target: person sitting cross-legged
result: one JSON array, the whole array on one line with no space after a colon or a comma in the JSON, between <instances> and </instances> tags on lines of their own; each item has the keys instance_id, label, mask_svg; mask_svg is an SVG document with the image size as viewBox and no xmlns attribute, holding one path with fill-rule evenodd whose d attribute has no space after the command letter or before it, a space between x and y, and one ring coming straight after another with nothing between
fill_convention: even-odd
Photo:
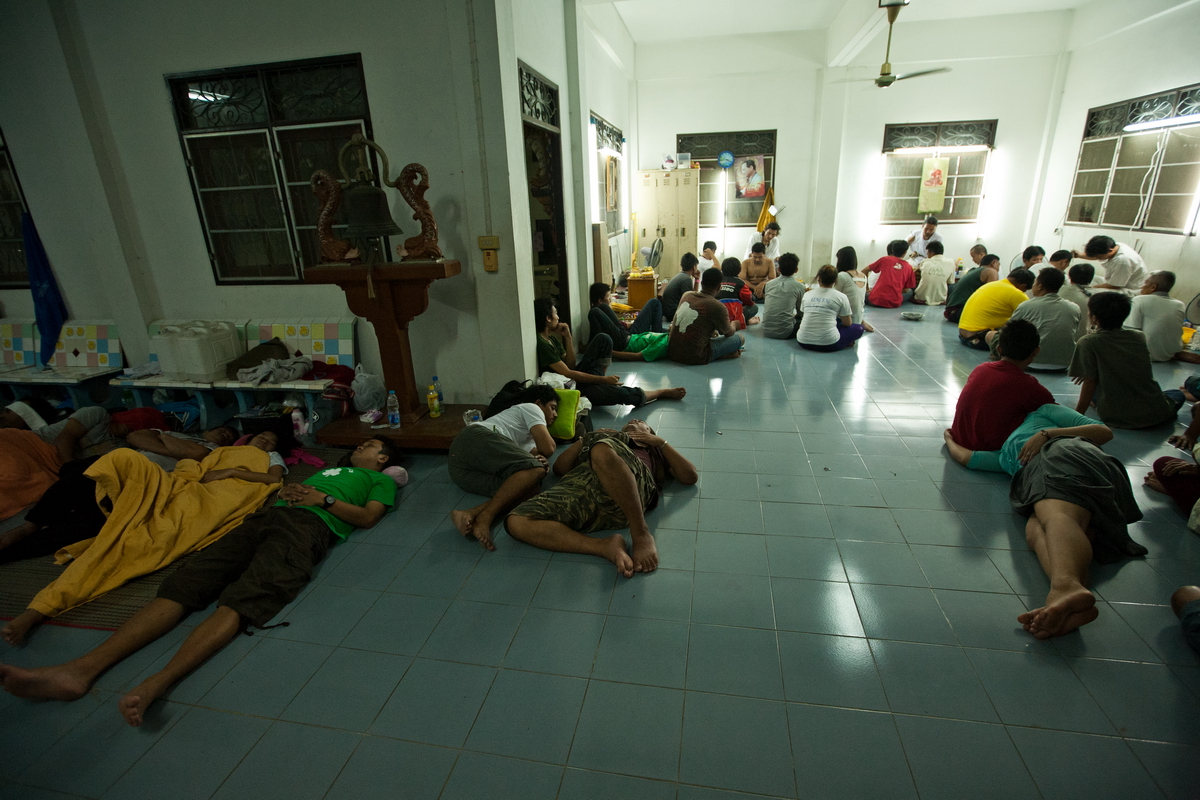
<instances>
[{"instance_id":1,"label":"person sitting cross-legged","mask_svg":"<svg viewBox=\"0 0 1200 800\"><path fill-rule=\"evenodd\" d=\"M681 298L678 309L670 325L667 356L671 360L682 364L695 365L706 364L719 359L740 357L746 339L732 327L725 304L716 299L725 277L721 269L711 268L701 273L701 291L685 293Z\"/></svg>"},{"instance_id":2,"label":"person sitting cross-legged","mask_svg":"<svg viewBox=\"0 0 1200 800\"><path fill-rule=\"evenodd\" d=\"M313 568L325 555L331 545L347 537L355 528L372 528L394 504L396 483L381 471L396 455L389 443L370 438L350 455L350 466L324 469L301 484L288 484L280 489L276 506L253 515L164 580L155 599L119 627L108 639L86 654L59 665L28 669L0 663L0 686L15 696L74 701L87 693L101 673L168 633L191 611L204 609L216 600L217 610L193 629L167 664L128 692L117 704L128 725L141 726L148 707L171 687L211 657L249 626L263 627L311 581Z\"/></svg>"},{"instance_id":3,"label":"person sitting cross-legged","mask_svg":"<svg viewBox=\"0 0 1200 800\"><path fill-rule=\"evenodd\" d=\"M922 305L941 305L947 302L949 285L953 283L956 270L954 262L944 255L944 247L941 241L930 241L926 246L928 257L921 262L918 282L911 299L912 303Z\"/></svg>"},{"instance_id":4,"label":"person sitting cross-legged","mask_svg":"<svg viewBox=\"0 0 1200 800\"><path fill-rule=\"evenodd\" d=\"M949 292L943 316L948 321L957 323L960 319L964 306L971 296L983 285L998 280L999 256L981 251L983 246L977 245L970 250L972 259L976 259L976 266L965 273L954 285Z\"/></svg>"},{"instance_id":5,"label":"person sitting cross-legged","mask_svg":"<svg viewBox=\"0 0 1200 800\"><path fill-rule=\"evenodd\" d=\"M817 286L805 294L802 304L803 314L796 336L798 344L804 349L820 352L834 352L854 345L864 332L863 325L852 323L850 302L845 295L834 288L838 274L834 265L823 265L817 273Z\"/></svg>"},{"instance_id":6,"label":"person sitting cross-legged","mask_svg":"<svg viewBox=\"0 0 1200 800\"><path fill-rule=\"evenodd\" d=\"M663 483L671 476L684 485L694 485L699 479L695 466L641 420L631 420L620 431L600 430L585 435L557 458L553 471L563 479L550 489L514 508L505 521L509 534L523 542L547 550L595 555L612 562L623 577L630 578L636 572L652 572L658 567L658 552L644 515L656 505ZM586 534L629 527L633 552L627 551L625 539L620 533L597 539Z\"/></svg>"},{"instance_id":7,"label":"person sitting cross-legged","mask_svg":"<svg viewBox=\"0 0 1200 800\"><path fill-rule=\"evenodd\" d=\"M1094 294L1088 301L1089 321L1095 331L1079 339L1067 374L1081 387L1075 411L1085 414L1094 401L1099 418L1112 427L1137 429L1173 422L1186 397L1178 390L1163 391L1155 380L1145 337L1140 331L1124 330L1122 326L1131 311L1131 298L1122 292L1104 291Z\"/></svg>"},{"instance_id":8,"label":"person sitting cross-legged","mask_svg":"<svg viewBox=\"0 0 1200 800\"><path fill-rule=\"evenodd\" d=\"M598 282L589 286L589 297L591 305L588 315L589 327L593 336L599 333L605 333L611 338L613 351L626 351L629 340L632 335L661 331L663 319L663 303L657 298L652 298L646 301L633 323L628 325L619 319L611 307L611 289L607 284Z\"/></svg>"},{"instance_id":9,"label":"person sitting cross-legged","mask_svg":"<svg viewBox=\"0 0 1200 800\"><path fill-rule=\"evenodd\" d=\"M759 307L756 303L752 286L740 277L742 263L735 258L727 258L722 262L721 269L723 277L719 290L716 296L719 301L726 302L738 301L741 305L746 326L756 324L760 321L758 315Z\"/></svg>"},{"instance_id":10,"label":"person sitting cross-legged","mask_svg":"<svg viewBox=\"0 0 1200 800\"><path fill-rule=\"evenodd\" d=\"M982 285L967 299L958 322L960 343L973 349L989 350L987 334L998 329L1008 321L1017 307L1028 299L1025 293L1031 288L1035 280L1032 272L1021 267L1010 273L1007 278Z\"/></svg>"},{"instance_id":11,"label":"person sitting cross-legged","mask_svg":"<svg viewBox=\"0 0 1200 800\"><path fill-rule=\"evenodd\" d=\"M546 385L534 385L515 395L508 406L484 420L471 423L452 439L449 454L449 473L452 480L461 489L490 499L469 509L451 511L451 518L460 534L477 539L486 550L495 550L491 530L494 518L503 516L520 502L538 494L556 445L548 429L558 417L558 395L554 388Z\"/></svg>"},{"instance_id":12,"label":"person sitting cross-legged","mask_svg":"<svg viewBox=\"0 0 1200 800\"><path fill-rule=\"evenodd\" d=\"M765 285L763 323L763 335L768 338L781 339L789 339L795 336L802 318L802 304L806 290L805 284L796 278L799 260L795 254L785 253L779 259L779 276L768 281Z\"/></svg>"},{"instance_id":13,"label":"person sitting cross-legged","mask_svg":"<svg viewBox=\"0 0 1200 800\"><path fill-rule=\"evenodd\" d=\"M1032 298L1023 303L1014 311L1010 321L1027 320L1036 326L1039 336L1040 354L1029 368L1045 371L1065 370L1070 362L1078 339L1079 309L1074 303L1059 296L1059 292L1065 281L1064 273L1052 267L1043 267L1038 273L1031 291ZM995 355L998 332L990 332L986 337L992 348L993 357L999 357Z\"/></svg>"},{"instance_id":14,"label":"person sitting cross-legged","mask_svg":"<svg viewBox=\"0 0 1200 800\"><path fill-rule=\"evenodd\" d=\"M911 265L903 258L910 244L904 240L894 240L887 245L887 254L867 267L867 272L877 274L878 281L871 287L866 301L869 305L885 308L897 308L902 304L905 291L916 288L915 276Z\"/></svg>"},{"instance_id":15,"label":"person sitting cross-legged","mask_svg":"<svg viewBox=\"0 0 1200 800\"><path fill-rule=\"evenodd\" d=\"M1132 298L1131 312L1124 325L1126 329L1143 331L1152 362L1165 362L1173 359L1193 363L1200 363L1200 354L1185 350L1181 334L1185 319L1185 307L1183 302L1170 297L1169 293L1176 283L1176 274L1170 271L1155 271L1146 278L1139 293Z\"/></svg>"}]
</instances>

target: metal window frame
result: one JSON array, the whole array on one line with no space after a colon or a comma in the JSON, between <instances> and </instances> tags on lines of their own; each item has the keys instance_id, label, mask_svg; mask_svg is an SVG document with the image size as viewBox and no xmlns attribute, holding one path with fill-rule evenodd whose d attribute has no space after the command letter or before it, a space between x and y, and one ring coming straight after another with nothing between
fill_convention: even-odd
<instances>
[{"instance_id":1,"label":"metal window frame","mask_svg":"<svg viewBox=\"0 0 1200 800\"><path fill-rule=\"evenodd\" d=\"M19 200L23 213L30 213L27 200L8 146L1 130L0 132L0 154L6 163L15 183ZM26 290L32 288L26 272L26 278L23 282L19 281L7 281L0 279L0 290Z\"/></svg>"},{"instance_id":2,"label":"metal window frame","mask_svg":"<svg viewBox=\"0 0 1200 800\"><path fill-rule=\"evenodd\" d=\"M980 194L960 194L947 192L946 199L952 208L956 200L977 199L981 205L987 194L987 172L993 148L989 147L986 151L982 151L985 157L981 173L955 173L951 178L982 178ZM924 221L927 214L918 213L916 217L910 219L896 220L884 219L882 204L889 200L900 200L919 199L919 195L898 197L881 197L880 216L879 225L895 225L918 224ZM932 155L927 156L913 153L904 153L898 154L893 151L886 151L882 154L886 158L922 157L948 157L942 153L943 147L933 147L928 149ZM939 218L939 224L951 225L960 224L974 224L978 222L978 210L972 218L946 219ZM889 179L885 174L884 181Z\"/></svg>"},{"instance_id":3,"label":"metal window frame","mask_svg":"<svg viewBox=\"0 0 1200 800\"><path fill-rule=\"evenodd\" d=\"M197 217L207 248L215 286L272 285L302 285L304 272L298 234L282 163L282 155L274 130L358 123L367 138L374 139L370 111L370 103L360 52L332 56L236 66L218 69L166 74L164 78L168 99L179 137L181 150L197 210ZM188 139L204 136L230 135L265 131L275 161L276 189L292 249L292 278L233 278L222 275L217 259L187 143ZM266 73L294 68L352 64L356 66L361 83L364 111L362 115L306 121L275 120L271 106L271 98L264 95L267 113L266 123L218 126L194 130L182 127L177 104L179 87L200 78L215 78L256 73L263 77L263 92L267 92ZM374 152L369 155L379 183ZM390 240L385 239L386 252L391 252Z\"/></svg>"}]
</instances>

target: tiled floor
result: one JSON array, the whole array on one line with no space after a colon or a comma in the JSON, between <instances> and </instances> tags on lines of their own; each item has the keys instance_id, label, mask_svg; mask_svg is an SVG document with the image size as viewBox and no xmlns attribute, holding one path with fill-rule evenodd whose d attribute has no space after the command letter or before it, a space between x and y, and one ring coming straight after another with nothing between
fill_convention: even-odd
<instances>
[{"instance_id":1,"label":"tiled floor","mask_svg":"<svg viewBox=\"0 0 1200 800\"><path fill-rule=\"evenodd\" d=\"M1003 477L968 472L945 460L939 435L951 417L958 389L981 355L961 347L936 312L917 324L877 310L870 317L880 329L851 352L812 355L752 332L744 358L703 368L620 364L622 374L644 386L685 385L690 396L639 411L701 468L698 487L671 486L652 515L663 567L654 575L619 580L604 561L532 550L502 534L492 555L455 535L446 513L473 500L449 483L443 458L412 459L413 482L394 516L334 549L312 586L285 614L292 625L240 639L179 685L139 731L123 727L114 706L119 693L160 664L185 631L179 630L106 675L92 694L74 703L31 703L0 694L0 796L7 798L384 798L729 800L750 795L795 798L1180 798L1200 796L1200 659L1183 644L1167 603L1174 586L1200 580L1200 542L1169 503L1139 486L1169 431L1119 432L1108 449L1128 464L1147 518L1132 533L1151 550L1148 558L1094 570L1101 617L1075 635L1037 643L1015 625L1015 616L1044 595L1047 582L1023 540L1022 521L1009 511ZM101 632L46 627L22 650L0 651L0 657L26 666L58 661L96 644ZM1161 364L1154 369L1164 387L1178 385L1186 370ZM1073 386L1063 377L1042 377L1062 401L1073 401Z\"/></svg>"}]
</instances>

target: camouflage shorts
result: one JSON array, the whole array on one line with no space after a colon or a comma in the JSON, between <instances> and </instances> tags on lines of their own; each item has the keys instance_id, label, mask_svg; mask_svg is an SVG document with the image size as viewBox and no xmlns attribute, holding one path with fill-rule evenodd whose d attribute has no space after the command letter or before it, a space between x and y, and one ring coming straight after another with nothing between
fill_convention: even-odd
<instances>
[{"instance_id":1,"label":"camouflage shorts","mask_svg":"<svg viewBox=\"0 0 1200 800\"><path fill-rule=\"evenodd\" d=\"M629 447L630 438L624 433L598 431L584 435L582 449L576 466L567 473L557 485L516 507L510 514L536 519L558 521L577 532L586 533L627 528L630 524L625 515L604 490L590 463L592 448L602 442L613 450L630 469L637 485L643 509L648 508L656 498L657 488L651 472Z\"/></svg>"}]
</instances>

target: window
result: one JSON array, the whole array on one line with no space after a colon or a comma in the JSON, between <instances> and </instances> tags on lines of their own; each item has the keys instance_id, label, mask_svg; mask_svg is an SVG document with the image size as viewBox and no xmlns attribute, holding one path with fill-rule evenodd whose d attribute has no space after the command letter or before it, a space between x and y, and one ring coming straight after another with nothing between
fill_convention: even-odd
<instances>
[{"instance_id":1,"label":"window","mask_svg":"<svg viewBox=\"0 0 1200 800\"><path fill-rule=\"evenodd\" d=\"M624 223L620 208L620 195L622 179L622 159L625 140L622 131L594 113L590 117L595 130L597 167L597 203L601 218L605 221L610 238L624 232Z\"/></svg>"},{"instance_id":2,"label":"window","mask_svg":"<svg viewBox=\"0 0 1200 800\"><path fill-rule=\"evenodd\" d=\"M882 223L919 223L928 214L917 209L925 158L947 158L949 162L945 177L946 189L943 210L931 212L942 222L970 222L976 220L983 197L987 163L994 140L997 121L950 122L885 126L884 147L885 167L880 219Z\"/></svg>"},{"instance_id":3,"label":"window","mask_svg":"<svg viewBox=\"0 0 1200 800\"><path fill-rule=\"evenodd\" d=\"M318 206L309 182L313 171L324 170L341 179L337 153L356 131L372 137L360 56L351 56L237 68L208 73L168 76L181 141L217 284L280 283L301 281L303 269L320 263L316 231ZM340 208L333 222L335 232L345 227L344 210Z\"/></svg>"},{"instance_id":4,"label":"window","mask_svg":"<svg viewBox=\"0 0 1200 800\"><path fill-rule=\"evenodd\" d=\"M1167 233L1195 233L1200 182L1200 86L1191 86L1160 94L1089 110L1066 219L1072 224L1108 226Z\"/></svg>"},{"instance_id":5,"label":"window","mask_svg":"<svg viewBox=\"0 0 1200 800\"><path fill-rule=\"evenodd\" d=\"M729 227L756 227L763 204L763 195L755 192L753 197L743 197L739 189L739 181L744 181L746 160L753 160L762 179L762 192L774 186L774 171L776 152L776 130L761 131L691 134L677 135L676 152L690 153L692 161L700 163L699 190L699 226L712 228ZM726 151L732 152L735 158L733 166L727 169L720 167L717 162L719 154Z\"/></svg>"},{"instance_id":6,"label":"window","mask_svg":"<svg viewBox=\"0 0 1200 800\"><path fill-rule=\"evenodd\" d=\"M5 140L0 131L0 289L29 289L27 266L23 246L22 213L28 210Z\"/></svg>"}]
</instances>

